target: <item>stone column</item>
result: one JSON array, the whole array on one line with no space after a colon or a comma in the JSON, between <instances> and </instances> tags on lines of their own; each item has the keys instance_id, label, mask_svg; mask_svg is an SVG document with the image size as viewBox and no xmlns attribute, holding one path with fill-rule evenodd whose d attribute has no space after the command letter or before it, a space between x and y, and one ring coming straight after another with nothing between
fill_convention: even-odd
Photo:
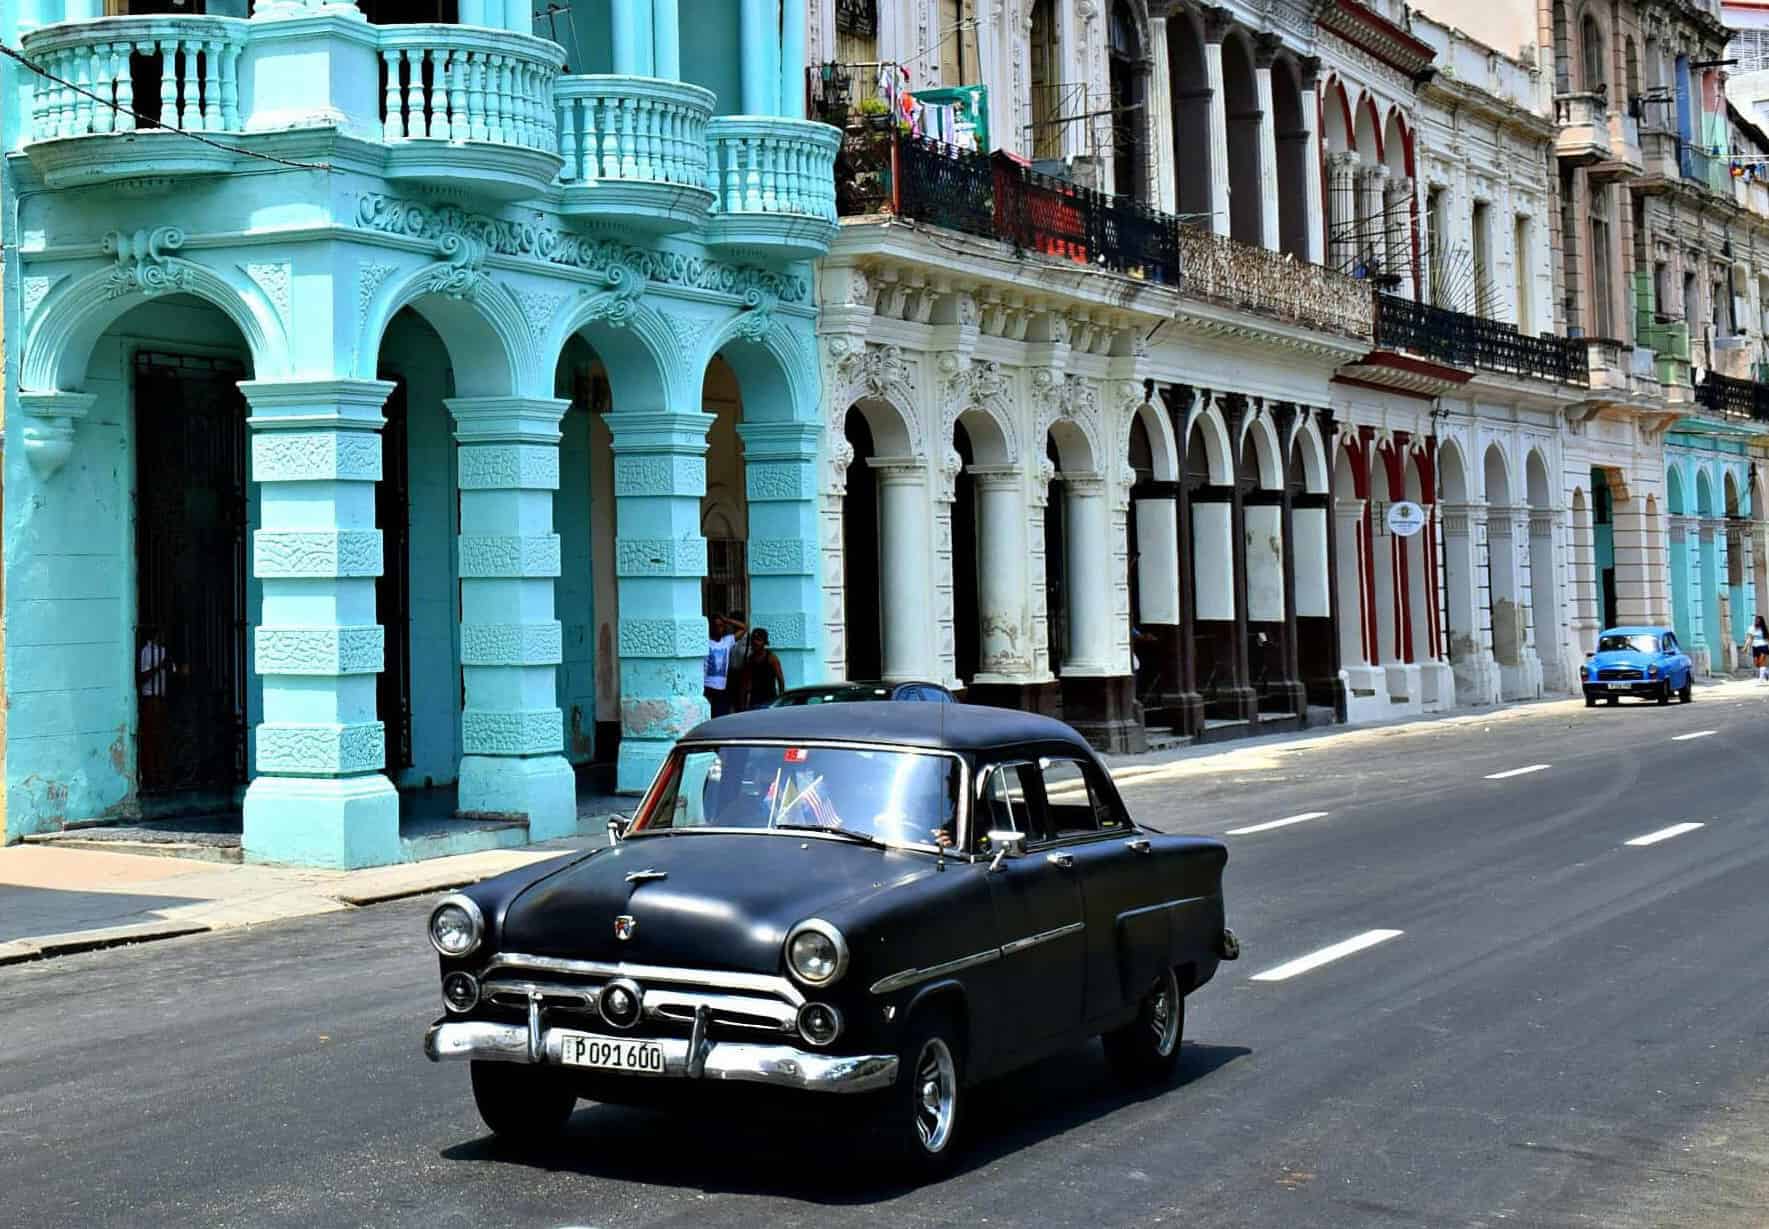
<instances>
[{"instance_id":1,"label":"stone column","mask_svg":"<svg viewBox=\"0 0 1769 1229\"><path fill-rule=\"evenodd\" d=\"M786 118L801 119L805 118L807 17L806 0L781 0L780 100L777 113ZM673 4L676 0L655 0L660 4L667 2Z\"/></svg>"},{"instance_id":2,"label":"stone column","mask_svg":"<svg viewBox=\"0 0 1769 1229\"><path fill-rule=\"evenodd\" d=\"M1359 183L1360 201L1360 223L1357 241L1357 254L1360 259L1374 263L1380 263L1386 260L1385 221L1383 212L1389 173L1386 167L1379 166L1361 168Z\"/></svg>"},{"instance_id":3,"label":"stone column","mask_svg":"<svg viewBox=\"0 0 1769 1229\"><path fill-rule=\"evenodd\" d=\"M934 680L938 668L933 631L932 604L928 573L930 546L927 464L916 458L871 458L867 463L877 471L880 540L882 671L885 681Z\"/></svg>"},{"instance_id":4,"label":"stone column","mask_svg":"<svg viewBox=\"0 0 1769 1229\"><path fill-rule=\"evenodd\" d=\"M1210 8L1204 10L1206 75L1210 92L1208 116L1209 120L1209 170L1211 193L1211 231L1226 237L1231 231L1226 103L1222 57L1222 43L1233 23L1226 9Z\"/></svg>"},{"instance_id":5,"label":"stone column","mask_svg":"<svg viewBox=\"0 0 1769 1229\"><path fill-rule=\"evenodd\" d=\"M1106 483L1103 475L1095 473L1070 473L1062 475L1065 504L1064 532L1069 613L1068 655L1061 667L1061 674L1110 674L1113 638L1111 623L1110 589L1101 573L1100 561L1107 556L1107 518Z\"/></svg>"},{"instance_id":6,"label":"stone column","mask_svg":"<svg viewBox=\"0 0 1769 1229\"><path fill-rule=\"evenodd\" d=\"M702 580L706 572L706 544L701 532L700 509L706 486L706 436L715 415L694 411L624 411L604 415L612 436L618 538L616 543L622 736L617 769L617 790L622 793L644 792L676 739L708 716L703 683L709 628L703 612Z\"/></svg>"},{"instance_id":7,"label":"stone column","mask_svg":"<svg viewBox=\"0 0 1769 1229\"><path fill-rule=\"evenodd\" d=\"M656 77L671 81L680 79L679 0L652 0L653 71ZM799 32L799 60L803 61L803 44L806 28L803 0L797 0L799 8L797 28ZM805 83L801 77L797 94L800 108L798 114L802 116ZM788 24L784 27L790 31L792 25Z\"/></svg>"},{"instance_id":8,"label":"stone column","mask_svg":"<svg viewBox=\"0 0 1769 1229\"><path fill-rule=\"evenodd\" d=\"M1414 281L1412 274L1412 212L1411 205L1414 189L1413 180L1405 177L1388 181L1384 190L1385 209L1383 219L1386 244L1385 271L1398 274L1402 280L1394 292L1404 298L1412 298Z\"/></svg>"},{"instance_id":9,"label":"stone column","mask_svg":"<svg viewBox=\"0 0 1769 1229\"><path fill-rule=\"evenodd\" d=\"M559 423L570 402L543 398L485 397L451 399L445 402L455 422L460 490L459 554L464 702L458 812L467 817L526 817L532 840L552 839L576 832L575 776L563 753L563 718L557 703L556 669L562 658L562 628L555 616L554 585L561 568L560 538L553 530L553 499L559 484Z\"/></svg>"},{"instance_id":10,"label":"stone column","mask_svg":"<svg viewBox=\"0 0 1769 1229\"><path fill-rule=\"evenodd\" d=\"M980 623L980 671L973 683L986 685L1022 683L1031 678L1034 670L1033 621L1028 599L1026 526L1028 518L1023 495L1024 473L1014 467L972 467L970 471L975 481L979 535L978 559L985 565L978 569Z\"/></svg>"},{"instance_id":11,"label":"stone column","mask_svg":"<svg viewBox=\"0 0 1769 1229\"><path fill-rule=\"evenodd\" d=\"M1149 22L1149 51L1152 67L1148 77L1145 97L1152 112L1151 136L1155 142L1157 174L1154 185L1155 205L1159 211L1170 214L1178 213L1177 179L1179 172L1175 150L1175 133L1166 18L1157 18Z\"/></svg>"},{"instance_id":12,"label":"stone column","mask_svg":"<svg viewBox=\"0 0 1769 1229\"><path fill-rule=\"evenodd\" d=\"M1562 513L1552 508L1532 508L1529 514L1530 608L1534 647L1541 666L1542 687L1545 691L1564 692L1572 686L1566 670L1566 649L1562 626L1557 568L1558 539Z\"/></svg>"},{"instance_id":13,"label":"stone column","mask_svg":"<svg viewBox=\"0 0 1769 1229\"><path fill-rule=\"evenodd\" d=\"M1340 497L1334 504L1338 598L1342 668L1346 674L1352 699L1374 696L1376 673L1373 667L1373 629L1369 624L1365 594L1365 570L1369 565L1363 549L1363 529L1366 513L1366 500Z\"/></svg>"},{"instance_id":14,"label":"stone column","mask_svg":"<svg viewBox=\"0 0 1769 1229\"><path fill-rule=\"evenodd\" d=\"M1710 673L1721 674L1726 666L1725 638L1721 602L1724 563L1723 548L1724 540L1723 521L1714 517L1704 517L1699 520L1700 550L1700 565L1699 570L1702 608L1701 621L1703 641L1708 652Z\"/></svg>"},{"instance_id":15,"label":"stone column","mask_svg":"<svg viewBox=\"0 0 1769 1229\"><path fill-rule=\"evenodd\" d=\"M1262 34L1257 37L1255 77L1256 95L1260 113L1258 133L1261 204L1262 244L1267 250L1276 251L1282 247L1279 220L1279 191L1277 161L1277 143L1271 72L1271 66L1282 44L1276 35Z\"/></svg>"},{"instance_id":16,"label":"stone column","mask_svg":"<svg viewBox=\"0 0 1769 1229\"><path fill-rule=\"evenodd\" d=\"M1481 705L1498 703L1501 690L1498 663L1493 653L1490 626L1484 622L1479 579L1481 572L1480 547L1486 533L1487 509L1484 503L1440 505L1444 554L1446 625L1450 663L1455 677L1456 701L1459 705Z\"/></svg>"},{"instance_id":17,"label":"stone column","mask_svg":"<svg viewBox=\"0 0 1769 1229\"><path fill-rule=\"evenodd\" d=\"M610 32L612 72L618 75L639 75L646 73L648 56L643 53L652 33L650 29L640 30L640 0L610 0ZM465 8L463 4L463 21L465 21Z\"/></svg>"},{"instance_id":18,"label":"stone column","mask_svg":"<svg viewBox=\"0 0 1769 1229\"><path fill-rule=\"evenodd\" d=\"M750 581L749 626L768 628L771 647L780 658L788 687L817 683L822 677L818 640L823 618L823 592L818 583L817 447L822 428L815 422L742 422L736 430L743 443L744 469L749 518L747 556Z\"/></svg>"},{"instance_id":19,"label":"stone column","mask_svg":"<svg viewBox=\"0 0 1769 1229\"><path fill-rule=\"evenodd\" d=\"M744 114L755 116L772 115L776 108L778 57L778 0L739 0L741 101Z\"/></svg>"},{"instance_id":20,"label":"stone column","mask_svg":"<svg viewBox=\"0 0 1769 1229\"><path fill-rule=\"evenodd\" d=\"M1712 674L1712 653L1707 637L1707 606L1703 573L1704 545L1700 519L1694 516L1672 517L1672 533L1680 530L1683 535L1684 554L1687 561L1687 588L1690 625L1688 629L1677 629L1698 669L1703 674Z\"/></svg>"},{"instance_id":21,"label":"stone column","mask_svg":"<svg viewBox=\"0 0 1769 1229\"><path fill-rule=\"evenodd\" d=\"M350 868L402 861L397 794L385 774L385 730L376 713L376 677L384 665L384 632L376 622L375 578L382 574L382 535L375 525L375 484L381 479L381 408L394 385L379 380L241 381L250 410L252 477L260 486L261 526L253 538L253 572L262 584L262 613L254 644L254 668L263 680L263 720L257 730L256 771L244 801L244 853L253 861Z\"/></svg>"},{"instance_id":22,"label":"stone column","mask_svg":"<svg viewBox=\"0 0 1769 1229\"><path fill-rule=\"evenodd\" d=\"M1306 193L1305 198L1308 235L1307 259L1314 264L1323 263L1327 257L1326 237L1328 224L1323 202L1323 171L1318 125L1318 59L1312 57L1302 61L1301 104L1304 131L1306 135L1304 176Z\"/></svg>"},{"instance_id":23,"label":"stone column","mask_svg":"<svg viewBox=\"0 0 1769 1229\"><path fill-rule=\"evenodd\" d=\"M1355 153L1343 152L1329 155L1327 160L1329 193L1327 230L1330 237L1327 246L1329 265L1337 270L1346 271L1352 266L1357 248L1357 157Z\"/></svg>"}]
</instances>

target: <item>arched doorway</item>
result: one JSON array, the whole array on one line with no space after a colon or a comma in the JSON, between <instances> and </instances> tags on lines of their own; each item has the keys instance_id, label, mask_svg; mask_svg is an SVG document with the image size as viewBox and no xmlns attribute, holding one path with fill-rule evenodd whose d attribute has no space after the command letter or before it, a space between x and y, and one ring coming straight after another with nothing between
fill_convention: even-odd
<instances>
[{"instance_id":1,"label":"arched doorway","mask_svg":"<svg viewBox=\"0 0 1769 1229\"><path fill-rule=\"evenodd\" d=\"M1168 712L1183 691L1179 559L1178 474L1171 426L1150 404L1137 407L1130 424L1127 460L1134 476L1130 492L1131 506L1126 525L1132 666L1136 692L1147 725L1169 725L1182 719L1178 712Z\"/></svg>"},{"instance_id":2,"label":"arched doorway","mask_svg":"<svg viewBox=\"0 0 1769 1229\"><path fill-rule=\"evenodd\" d=\"M1294 62L1286 56L1275 60L1271 71L1277 162L1277 185L1279 249L1300 261L1307 260L1309 253L1309 229L1307 180L1316 151L1311 148L1311 128L1305 116L1301 81Z\"/></svg>"},{"instance_id":3,"label":"arched doorway","mask_svg":"<svg viewBox=\"0 0 1769 1229\"><path fill-rule=\"evenodd\" d=\"M1696 617L1699 630L1696 644L1707 653L1707 670L1712 674L1723 668L1725 643L1721 604L1721 552L1724 540L1721 535L1715 493L1709 466L1702 464L1697 467L1695 480L1699 541L1696 567L1699 589Z\"/></svg>"},{"instance_id":4,"label":"arched doorway","mask_svg":"<svg viewBox=\"0 0 1769 1229\"><path fill-rule=\"evenodd\" d=\"M1235 450L1219 412L1213 407L1197 415L1189 430L1183 482L1192 536L1190 592L1193 600L1193 659L1196 688L1204 702L1206 731L1214 723L1246 720L1250 715L1241 684L1236 645L1238 605L1234 513Z\"/></svg>"},{"instance_id":5,"label":"arched doorway","mask_svg":"<svg viewBox=\"0 0 1769 1229\"><path fill-rule=\"evenodd\" d=\"M1291 529L1297 676L1304 685L1307 705L1337 709L1339 705L1338 665L1332 617L1332 555L1329 542L1331 512L1325 452L1313 420L1305 421L1297 434L1286 477L1287 493L1292 508Z\"/></svg>"},{"instance_id":6,"label":"arched doorway","mask_svg":"<svg viewBox=\"0 0 1769 1229\"><path fill-rule=\"evenodd\" d=\"M1170 87L1172 94L1176 196L1181 222L1208 231L1215 229L1211 164L1210 110L1213 93L1208 73L1203 32L1195 15L1184 9L1168 19L1167 30Z\"/></svg>"},{"instance_id":7,"label":"arched doorway","mask_svg":"<svg viewBox=\"0 0 1769 1229\"><path fill-rule=\"evenodd\" d=\"M565 344L555 370L555 395L570 402L560 424L560 485L555 496L555 521L561 537L561 573L556 585L556 610L562 627L562 658L558 673L558 702L564 716L566 757L575 765L591 765L598 787L611 788L622 735L619 636L620 618L619 585L615 565L618 538L613 437L605 417L612 407L609 372L584 336L575 333Z\"/></svg>"},{"instance_id":8,"label":"arched doorway","mask_svg":"<svg viewBox=\"0 0 1769 1229\"><path fill-rule=\"evenodd\" d=\"M1288 614L1290 599L1288 580L1291 547L1285 525L1286 500L1284 450L1268 412L1263 411L1249 423L1242 445L1239 479L1242 490L1242 546L1246 584L1246 620L1248 681L1258 695L1259 712L1272 716L1302 716L1304 707L1298 684L1292 676L1292 646Z\"/></svg>"},{"instance_id":9,"label":"arched doorway","mask_svg":"<svg viewBox=\"0 0 1769 1229\"><path fill-rule=\"evenodd\" d=\"M1527 633L1526 614L1519 571L1516 517L1509 472L1502 450L1495 444L1489 446L1485 455L1484 472L1487 512L1487 547L1486 574L1493 652L1500 668L1502 695L1505 699L1519 698L1523 693L1521 682Z\"/></svg>"},{"instance_id":10,"label":"arched doorway","mask_svg":"<svg viewBox=\"0 0 1769 1229\"><path fill-rule=\"evenodd\" d=\"M1135 13L1127 0L1114 0L1109 23L1109 95L1112 113L1114 185L1117 193L1139 202L1148 202L1150 195L1151 160L1149 139L1150 119L1146 102L1148 94L1148 66Z\"/></svg>"},{"instance_id":11,"label":"arched doorway","mask_svg":"<svg viewBox=\"0 0 1769 1229\"><path fill-rule=\"evenodd\" d=\"M1669 521L1669 566L1673 625L1677 634L1693 649L1698 633L1694 616L1695 587L1692 572L1692 530L1694 526L1681 465L1673 462L1666 465L1666 486ZM1698 537L1695 553L1699 554Z\"/></svg>"},{"instance_id":12,"label":"arched doorway","mask_svg":"<svg viewBox=\"0 0 1769 1229\"><path fill-rule=\"evenodd\" d=\"M1228 143L1227 152L1231 238L1253 246L1263 246L1263 198L1260 167L1261 127L1264 116L1258 95L1253 54L1248 38L1238 30L1223 41L1221 54Z\"/></svg>"},{"instance_id":13,"label":"arched doorway","mask_svg":"<svg viewBox=\"0 0 1769 1229\"><path fill-rule=\"evenodd\" d=\"M1526 489L1529 506L1530 609L1537 655L1541 662L1544 689L1561 693L1571 688L1572 682L1564 656L1564 639L1556 544L1558 517L1551 494L1547 465L1539 449L1531 448L1526 461Z\"/></svg>"},{"instance_id":14,"label":"arched doorway","mask_svg":"<svg viewBox=\"0 0 1769 1229\"><path fill-rule=\"evenodd\" d=\"M1348 674L1352 703L1373 698L1373 655L1372 630L1366 596L1369 561L1366 539L1367 486L1362 455L1349 432L1335 453L1333 486L1335 551L1337 566L1335 581L1338 592L1340 661Z\"/></svg>"},{"instance_id":15,"label":"arched doorway","mask_svg":"<svg viewBox=\"0 0 1769 1229\"><path fill-rule=\"evenodd\" d=\"M1431 668L1437 660L1437 612L1434 598L1432 545L1435 510L1430 472L1431 461L1424 447L1417 446L1408 450L1404 471L1404 498L1420 505L1424 511L1425 529L1400 539L1399 547L1406 579L1406 628L1405 645L1407 662L1420 667L1420 701L1427 707L1451 703L1452 696L1435 694L1436 672Z\"/></svg>"},{"instance_id":16,"label":"arched doorway","mask_svg":"<svg viewBox=\"0 0 1769 1229\"><path fill-rule=\"evenodd\" d=\"M854 455L847 469L842 506L844 639L849 680L932 680L936 669L932 647L931 595L928 583L927 477L925 464L912 455L908 430L899 414L885 402L869 399L854 403L844 418L844 436Z\"/></svg>"},{"instance_id":17,"label":"arched doorway","mask_svg":"<svg viewBox=\"0 0 1769 1229\"><path fill-rule=\"evenodd\" d=\"M1737 472L1729 466L1722 475L1725 521L1727 615L1723 622L1725 632L1728 669L1736 669L1743 664L1741 653L1753 615L1751 596L1748 590L1749 526Z\"/></svg>"},{"instance_id":18,"label":"arched doorway","mask_svg":"<svg viewBox=\"0 0 1769 1229\"><path fill-rule=\"evenodd\" d=\"M1031 675L1030 622L1025 600L1025 529L1020 470L1012 464L1011 448L999 421L986 411L973 408L963 411L954 423L951 447L958 463L953 477L950 524L955 677L969 689L982 679L986 699L1017 704L1021 697L993 690L1004 684L1018 689Z\"/></svg>"}]
</instances>

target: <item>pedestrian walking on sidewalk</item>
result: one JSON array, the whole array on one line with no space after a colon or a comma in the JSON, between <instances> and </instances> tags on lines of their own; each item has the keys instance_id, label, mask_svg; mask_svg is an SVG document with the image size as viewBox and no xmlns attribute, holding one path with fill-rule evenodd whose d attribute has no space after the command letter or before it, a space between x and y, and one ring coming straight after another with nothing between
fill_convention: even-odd
<instances>
[{"instance_id":1,"label":"pedestrian walking on sidewalk","mask_svg":"<svg viewBox=\"0 0 1769 1229\"><path fill-rule=\"evenodd\" d=\"M1757 615L1749 633L1749 640L1753 663L1756 669L1758 682L1769 682L1769 627L1763 615Z\"/></svg>"},{"instance_id":2,"label":"pedestrian walking on sidewalk","mask_svg":"<svg viewBox=\"0 0 1769 1229\"><path fill-rule=\"evenodd\" d=\"M748 651L742 673L742 701L744 709L756 709L768 707L783 693L785 686L782 665L779 658L771 649L768 631L764 628L756 628L750 634Z\"/></svg>"},{"instance_id":3,"label":"pedestrian walking on sidewalk","mask_svg":"<svg viewBox=\"0 0 1769 1229\"><path fill-rule=\"evenodd\" d=\"M704 668L704 690L712 718L723 716L733 711L730 683L730 662L736 642L736 637L724 617L715 615L710 619L708 647Z\"/></svg>"}]
</instances>

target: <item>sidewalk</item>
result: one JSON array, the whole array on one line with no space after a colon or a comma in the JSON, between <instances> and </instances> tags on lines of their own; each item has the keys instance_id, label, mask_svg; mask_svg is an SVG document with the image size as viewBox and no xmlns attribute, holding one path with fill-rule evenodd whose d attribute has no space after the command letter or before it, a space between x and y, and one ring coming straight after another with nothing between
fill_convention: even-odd
<instances>
[{"instance_id":1,"label":"sidewalk","mask_svg":"<svg viewBox=\"0 0 1769 1229\"><path fill-rule=\"evenodd\" d=\"M355 871L314 870L27 844L0 848L0 966L100 948L177 937L335 911L449 889L607 842L599 820L581 824L578 837ZM1339 726L1106 759L1114 778L1127 783L1275 766L1281 758L1451 726L1476 726L1569 714L1583 709L1583 700L1571 697L1410 718L1375 725ZM1697 684L1701 697L1769 696L1754 680L1713 679Z\"/></svg>"}]
</instances>

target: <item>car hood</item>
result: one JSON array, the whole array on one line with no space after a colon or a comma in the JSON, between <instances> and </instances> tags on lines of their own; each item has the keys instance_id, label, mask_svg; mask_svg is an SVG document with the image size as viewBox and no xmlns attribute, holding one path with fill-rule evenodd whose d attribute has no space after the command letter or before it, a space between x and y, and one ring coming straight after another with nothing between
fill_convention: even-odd
<instances>
[{"instance_id":1,"label":"car hood","mask_svg":"<svg viewBox=\"0 0 1769 1229\"><path fill-rule=\"evenodd\" d=\"M841 839L783 833L701 834L636 837L537 882L514 900L504 914L500 945L504 951L575 959L721 969L770 974L781 972L783 939L792 925L848 901L933 872L927 855L885 850ZM628 940L617 939L614 919L624 915L635 920ZM660 872L663 877L628 883L627 875L640 871Z\"/></svg>"}]
</instances>

